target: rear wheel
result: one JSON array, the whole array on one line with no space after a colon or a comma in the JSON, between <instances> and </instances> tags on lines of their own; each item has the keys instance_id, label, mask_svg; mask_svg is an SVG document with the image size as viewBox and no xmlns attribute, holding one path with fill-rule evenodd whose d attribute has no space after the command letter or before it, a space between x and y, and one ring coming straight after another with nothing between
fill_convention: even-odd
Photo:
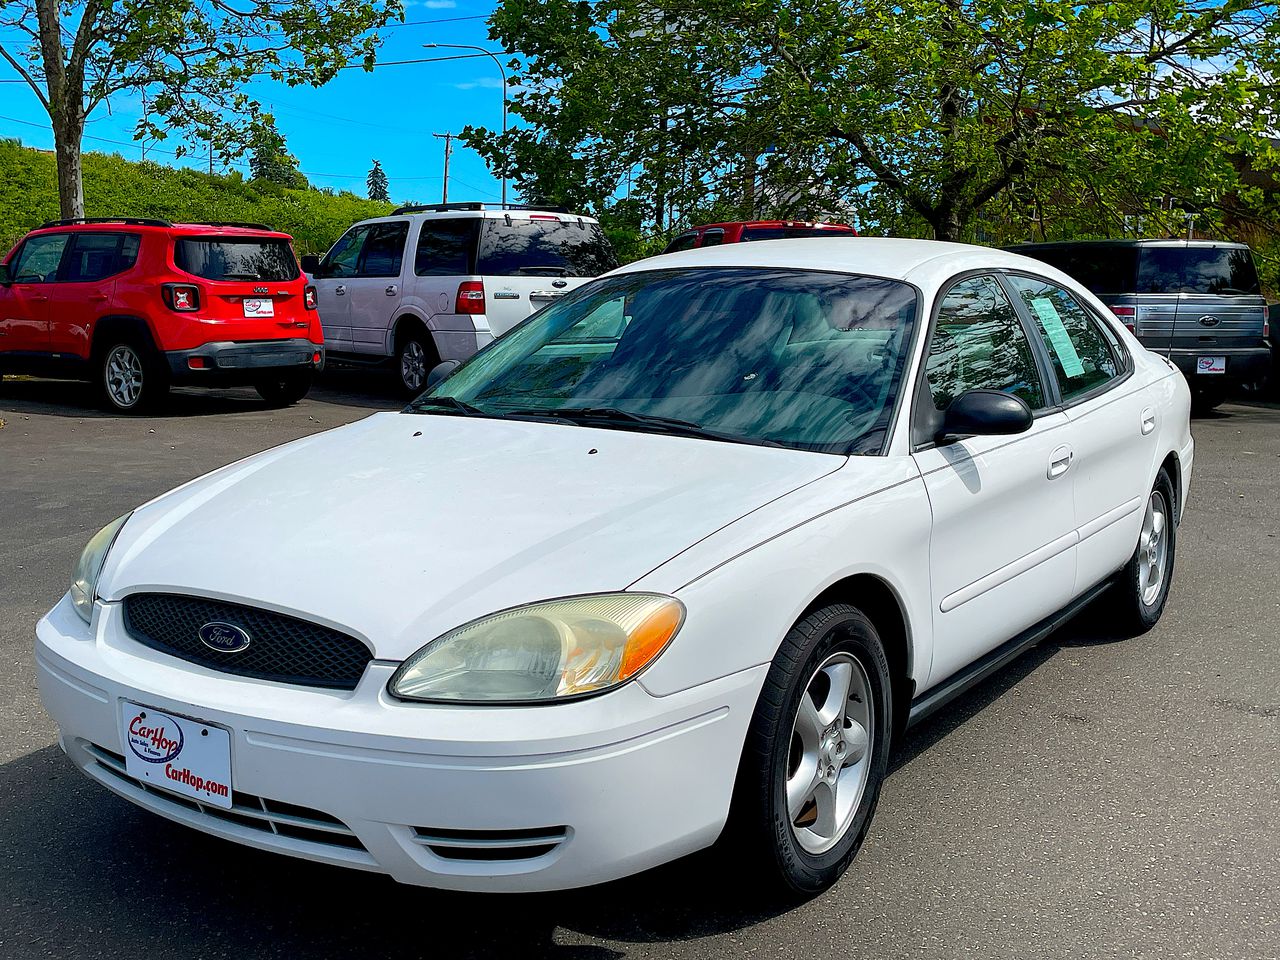
<instances>
[{"instance_id":1,"label":"rear wheel","mask_svg":"<svg viewBox=\"0 0 1280 960\"><path fill-rule=\"evenodd\" d=\"M416 326L401 335L398 341L395 357L395 369L397 376L397 388L399 393L408 398L416 397L425 388L428 373L439 361L434 343L429 335L420 327Z\"/></svg>"},{"instance_id":2,"label":"rear wheel","mask_svg":"<svg viewBox=\"0 0 1280 960\"><path fill-rule=\"evenodd\" d=\"M255 383L255 389L268 404L274 407L286 407L298 402L308 394L314 381L314 373L309 370L274 374Z\"/></svg>"},{"instance_id":3,"label":"rear wheel","mask_svg":"<svg viewBox=\"0 0 1280 960\"><path fill-rule=\"evenodd\" d=\"M773 888L788 895L814 895L835 883L851 863L868 830L888 763L892 709L891 674L881 641L872 622L855 607L838 603L812 612L789 631L773 663L752 720L739 772L727 845Z\"/></svg>"},{"instance_id":4,"label":"rear wheel","mask_svg":"<svg viewBox=\"0 0 1280 960\"><path fill-rule=\"evenodd\" d=\"M1192 391L1192 413L1196 415L1203 415L1209 413L1228 399L1225 390L1217 388L1200 388Z\"/></svg>"},{"instance_id":5,"label":"rear wheel","mask_svg":"<svg viewBox=\"0 0 1280 960\"><path fill-rule=\"evenodd\" d=\"M1176 553L1175 493L1169 473L1162 468L1147 500L1137 548L1132 558L1120 574L1113 589L1112 604L1117 618L1125 631L1136 635L1151 629L1161 617L1169 595Z\"/></svg>"},{"instance_id":6,"label":"rear wheel","mask_svg":"<svg viewBox=\"0 0 1280 960\"><path fill-rule=\"evenodd\" d=\"M129 339L110 342L98 354L97 380L102 398L109 409L124 413L135 413L146 408L156 406L168 393L169 381L150 349L137 340Z\"/></svg>"}]
</instances>

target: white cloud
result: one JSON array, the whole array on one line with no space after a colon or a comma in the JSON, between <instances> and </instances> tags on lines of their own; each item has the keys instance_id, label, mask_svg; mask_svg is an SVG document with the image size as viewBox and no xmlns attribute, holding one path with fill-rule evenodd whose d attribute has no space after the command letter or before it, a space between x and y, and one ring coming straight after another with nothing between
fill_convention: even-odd
<instances>
[{"instance_id":1,"label":"white cloud","mask_svg":"<svg viewBox=\"0 0 1280 960\"><path fill-rule=\"evenodd\" d=\"M472 81L468 81L454 84L454 88L460 90L485 89L501 89L503 85L501 80L497 78L483 77Z\"/></svg>"},{"instance_id":2,"label":"white cloud","mask_svg":"<svg viewBox=\"0 0 1280 960\"><path fill-rule=\"evenodd\" d=\"M421 4L426 8L436 10L456 9L457 5L455 0L426 0Z\"/></svg>"}]
</instances>

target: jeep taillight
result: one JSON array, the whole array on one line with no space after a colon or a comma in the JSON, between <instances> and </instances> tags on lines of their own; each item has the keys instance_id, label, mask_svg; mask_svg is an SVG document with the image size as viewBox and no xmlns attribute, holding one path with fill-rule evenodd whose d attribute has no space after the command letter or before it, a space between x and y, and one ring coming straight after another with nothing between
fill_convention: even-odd
<instances>
[{"instance_id":1,"label":"jeep taillight","mask_svg":"<svg viewBox=\"0 0 1280 960\"><path fill-rule=\"evenodd\" d=\"M1131 332L1136 332L1136 307L1117 306L1111 308L1114 315L1121 320L1125 327Z\"/></svg>"},{"instance_id":2,"label":"jeep taillight","mask_svg":"<svg viewBox=\"0 0 1280 960\"><path fill-rule=\"evenodd\" d=\"M485 310L485 293L482 281L463 281L459 286L456 297L455 314L483 314Z\"/></svg>"},{"instance_id":3,"label":"jeep taillight","mask_svg":"<svg viewBox=\"0 0 1280 960\"><path fill-rule=\"evenodd\" d=\"M200 301L199 288L191 284L177 284L169 283L162 285L162 297L166 306L170 309L179 312L193 312L200 309Z\"/></svg>"},{"instance_id":4,"label":"jeep taillight","mask_svg":"<svg viewBox=\"0 0 1280 960\"><path fill-rule=\"evenodd\" d=\"M316 310L318 302L316 286L309 285L305 287L304 296L304 305L307 310Z\"/></svg>"}]
</instances>

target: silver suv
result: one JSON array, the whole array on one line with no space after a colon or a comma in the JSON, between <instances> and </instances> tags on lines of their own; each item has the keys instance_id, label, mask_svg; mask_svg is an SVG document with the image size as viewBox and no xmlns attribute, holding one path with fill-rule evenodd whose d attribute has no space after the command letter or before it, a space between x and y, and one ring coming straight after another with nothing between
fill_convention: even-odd
<instances>
[{"instance_id":1,"label":"silver suv","mask_svg":"<svg viewBox=\"0 0 1280 960\"><path fill-rule=\"evenodd\" d=\"M315 284L329 362L370 365L391 362L403 393L414 396L424 387L428 373L439 361L462 361L548 303L618 264L611 246L597 220L552 208L457 203L401 207L390 216L363 221L349 228L322 260L307 256L302 263Z\"/></svg>"},{"instance_id":2,"label":"silver suv","mask_svg":"<svg viewBox=\"0 0 1280 960\"><path fill-rule=\"evenodd\" d=\"M1115 241L1079 241L1020 245L1009 249L1053 265L1094 291L1149 350L1167 357L1188 377L1195 406L1203 412L1222 402L1233 385L1257 383L1267 378L1272 360L1266 337L1267 313L1250 247L1240 243L1192 240L1123 240Z\"/></svg>"}]
</instances>

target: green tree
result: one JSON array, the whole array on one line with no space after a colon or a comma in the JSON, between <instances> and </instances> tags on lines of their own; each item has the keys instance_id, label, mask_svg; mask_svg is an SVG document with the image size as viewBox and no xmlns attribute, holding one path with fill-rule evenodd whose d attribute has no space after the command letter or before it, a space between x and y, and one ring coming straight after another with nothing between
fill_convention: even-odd
<instances>
[{"instance_id":1,"label":"green tree","mask_svg":"<svg viewBox=\"0 0 1280 960\"><path fill-rule=\"evenodd\" d=\"M1118 229L1124 218L1173 206L1210 213L1224 197L1239 195L1238 155L1269 163L1276 157L1263 138L1276 119L1276 92L1269 79L1280 62L1280 23L1275 0L1117 0L1095 4L1048 0L503 0L492 20L492 37L525 55L515 66L513 111L526 122L503 137L485 129L467 130L468 140L494 164L511 156L524 194L611 207L621 195L645 207L645 221L660 230L697 213L807 215L841 212L890 230L952 240L972 235L988 211L997 224L1042 225L1062 213L1085 210L1095 233Z\"/></svg>"},{"instance_id":2,"label":"green tree","mask_svg":"<svg viewBox=\"0 0 1280 960\"><path fill-rule=\"evenodd\" d=\"M388 179L379 161L375 159L373 165L368 174L366 183L369 199L375 201L390 202Z\"/></svg>"},{"instance_id":3,"label":"green tree","mask_svg":"<svg viewBox=\"0 0 1280 960\"><path fill-rule=\"evenodd\" d=\"M295 189L304 189L309 185L305 177L298 169L298 160L288 151L285 139L270 121L270 117L266 117L266 122L257 130L249 147L250 151L249 167L253 179Z\"/></svg>"},{"instance_id":4,"label":"green tree","mask_svg":"<svg viewBox=\"0 0 1280 960\"><path fill-rule=\"evenodd\" d=\"M0 0L0 28L30 37L28 48L14 52L0 46L0 55L23 78L50 116L57 160L61 214L65 217L84 216L81 146L86 119L112 96L129 90L148 93L150 113L140 122L135 136L161 139L176 131L199 142L217 144L224 162L236 158L259 132L265 120L259 104L242 91L248 80L264 76L292 85L325 83L347 65L358 62L371 69L378 40L376 29L403 12L401 0L284 0L275 4L256 0L217 0L208 4L189 0ZM181 142L174 152L181 154L187 149Z\"/></svg>"}]
</instances>

